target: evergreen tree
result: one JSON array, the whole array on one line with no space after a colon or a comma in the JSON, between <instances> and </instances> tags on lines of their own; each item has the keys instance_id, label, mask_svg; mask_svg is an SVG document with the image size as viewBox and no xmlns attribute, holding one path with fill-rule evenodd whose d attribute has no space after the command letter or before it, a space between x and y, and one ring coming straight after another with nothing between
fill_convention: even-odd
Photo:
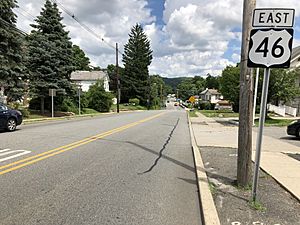
<instances>
[{"instance_id":1,"label":"evergreen tree","mask_svg":"<svg viewBox=\"0 0 300 225\"><path fill-rule=\"evenodd\" d=\"M7 102L21 99L24 94L24 85L23 80L25 79L24 75L23 56L22 44L24 39L24 34L21 34L17 29L15 24L16 22L16 16L12 10L12 9L17 7L15 0L1 0L0 3L0 91L4 89L4 94L8 97Z\"/></svg>"},{"instance_id":2,"label":"evergreen tree","mask_svg":"<svg viewBox=\"0 0 300 225\"><path fill-rule=\"evenodd\" d=\"M121 99L122 102L128 102L128 100L134 98L139 98L141 105L146 105L149 98L150 85L149 80L149 74L148 67L151 63L152 59L152 51L150 46L150 42L147 37L142 28L140 24L135 24L137 25L133 26L129 35L129 39L124 49L123 59L124 67L124 72L123 76L121 80L121 88L122 92Z\"/></svg>"},{"instance_id":3,"label":"evergreen tree","mask_svg":"<svg viewBox=\"0 0 300 225\"><path fill-rule=\"evenodd\" d=\"M41 102L41 111L44 112L44 100L48 97L49 89L65 89L66 93L72 92L72 87L70 81L70 75L73 69L74 69L72 59L72 44L68 36L68 32L64 30L64 26L61 22L63 18L61 16L56 3L52 3L48 0L46 0L44 7L35 21L37 24L30 25L35 29L31 33L28 39L28 49L29 53L28 60L28 67L30 71L30 88L32 96L40 98Z\"/></svg>"},{"instance_id":4,"label":"evergreen tree","mask_svg":"<svg viewBox=\"0 0 300 225\"><path fill-rule=\"evenodd\" d=\"M73 65L75 70L88 71L92 69L89 67L90 61L90 59L86 56L84 51L78 46L77 45L73 45L72 50L72 55Z\"/></svg>"}]
</instances>

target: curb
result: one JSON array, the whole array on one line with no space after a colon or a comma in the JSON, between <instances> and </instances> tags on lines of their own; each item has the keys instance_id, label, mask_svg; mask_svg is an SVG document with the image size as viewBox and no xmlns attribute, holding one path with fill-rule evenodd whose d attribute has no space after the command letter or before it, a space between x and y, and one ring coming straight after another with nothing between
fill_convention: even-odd
<instances>
[{"instance_id":1,"label":"curb","mask_svg":"<svg viewBox=\"0 0 300 225\"><path fill-rule=\"evenodd\" d=\"M197 182L199 193L200 204L202 220L203 224L210 225L221 225L215 205L213 199L211 192L210 192L208 180L206 174L205 169L201 155L195 139L189 115L188 116L188 120L191 139L194 158L195 170L196 170Z\"/></svg>"},{"instance_id":2,"label":"curb","mask_svg":"<svg viewBox=\"0 0 300 225\"><path fill-rule=\"evenodd\" d=\"M90 117L94 117L104 115L108 115L116 113L114 112L110 112L108 113L90 114L81 115L73 116L56 117L52 118L50 117L34 119L24 119L23 122L24 125L29 124L41 122L57 121L62 120L67 120L81 118Z\"/></svg>"}]
</instances>

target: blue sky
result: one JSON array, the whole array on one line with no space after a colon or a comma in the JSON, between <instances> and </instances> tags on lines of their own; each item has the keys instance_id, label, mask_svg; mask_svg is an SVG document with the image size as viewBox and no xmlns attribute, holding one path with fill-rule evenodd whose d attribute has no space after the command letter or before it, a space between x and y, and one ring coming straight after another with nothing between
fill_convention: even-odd
<instances>
[{"instance_id":1,"label":"blue sky","mask_svg":"<svg viewBox=\"0 0 300 225\"><path fill-rule=\"evenodd\" d=\"M169 77L190 76L198 75L204 76L208 73L215 75L220 75L223 69L229 65L234 65L239 62L241 39L242 7L243 1L229 0L112 0L89 0L89 4L81 0L57 0L64 8L73 13L80 21L88 26L107 42L114 46L117 41L121 50L128 40L128 34L132 26L137 23L142 24L147 35L151 42L154 57L150 68L150 73ZM100 40L88 33L63 11L60 6L65 24L73 43L79 45L85 52L91 60L92 64L104 68L115 62L114 50ZM29 33L34 19L39 13L45 0L18 0L20 8L15 10L18 15L18 27ZM294 46L300 45L300 0L257 0L257 7L273 7L296 8L296 13Z\"/></svg>"},{"instance_id":2,"label":"blue sky","mask_svg":"<svg viewBox=\"0 0 300 225\"><path fill-rule=\"evenodd\" d=\"M151 15L155 16L156 18L156 24L161 26L164 25L163 18L164 5L165 1L163 0L148 0L148 7L149 7L151 11Z\"/></svg>"}]
</instances>

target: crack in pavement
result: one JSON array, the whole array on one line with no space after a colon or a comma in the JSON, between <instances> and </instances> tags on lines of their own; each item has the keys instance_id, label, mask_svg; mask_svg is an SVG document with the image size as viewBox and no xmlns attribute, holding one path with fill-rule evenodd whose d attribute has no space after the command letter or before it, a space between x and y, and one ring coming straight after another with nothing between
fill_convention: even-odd
<instances>
[{"instance_id":1,"label":"crack in pavement","mask_svg":"<svg viewBox=\"0 0 300 225\"><path fill-rule=\"evenodd\" d=\"M169 143L175 130L177 127L180 119L178 118L176 123L173 128L168 137L162 148L160 149L159 154L154 163L149 169L141 173L138 174L140 175L145 174L151 172L153 169L155 167L162 156L162 154L166 147Z\"/></svg>"}]
</instances>

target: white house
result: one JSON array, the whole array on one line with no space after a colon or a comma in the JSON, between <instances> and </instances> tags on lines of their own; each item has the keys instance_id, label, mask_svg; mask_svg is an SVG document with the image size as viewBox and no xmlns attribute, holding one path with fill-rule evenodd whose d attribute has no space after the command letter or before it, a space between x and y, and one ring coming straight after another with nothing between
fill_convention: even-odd
<instances>
[{"instance_id":1,"label":"white house","mask_svg":"<svg viewBox=\"0 0 300 225\"><path fill-rule=\"evenodd\" d=\"M98 80L102 80L104 84L104 87L105 91L109 92L109 77L106 71L76 71L71 73L71 81L78 85L80 85L82 89L82 91L88 91L90 86L96 83Z\"/></svg>"},{"instance_id":2,"label":"white house","mask_svg":"<svg viewBox=\"0 0 300 225\"><path fill-rule=\"evenodd\" d=\"M293 48L292 51L291 61L290 68L292 69L296 68L300 66L300 46ZM300 115L300 96L295 96L295 97L291 103L285 105L290 106L297 109L297 115ZM296 87L299 87L300 89L300 74L299 74L295 82Z\"/></svg>"},{"instance_id":3,"label":"white house","mask_svg":"<svg viewBox=\"0 0 300 225\"><path fill-rule=\"evenodd\" d=\"M214 89L210 89L206 88L205 90L200 93L201 100L206 101L207 101L214 104L223 99L223 96L217 91L219 90Z\"/></svg>"}]
</instances>

